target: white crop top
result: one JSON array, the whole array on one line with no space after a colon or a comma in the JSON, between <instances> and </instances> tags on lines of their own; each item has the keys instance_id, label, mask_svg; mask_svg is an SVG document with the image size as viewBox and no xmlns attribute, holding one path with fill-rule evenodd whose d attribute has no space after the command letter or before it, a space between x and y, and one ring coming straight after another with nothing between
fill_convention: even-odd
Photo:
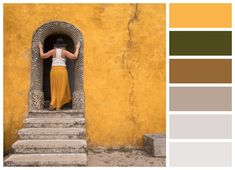
<instances>
[{"instance_id":1,"label":"white crop top","mask_svg":"<svg viewBox=\"0 0 235 170\"><path fill-rule=\"evenodd\" d=\"M56 56L54 57L52 57L52 66L66 66L66 59L61 57L62 49L58 48L56 48Z\"/></svg>"}]
</instances>

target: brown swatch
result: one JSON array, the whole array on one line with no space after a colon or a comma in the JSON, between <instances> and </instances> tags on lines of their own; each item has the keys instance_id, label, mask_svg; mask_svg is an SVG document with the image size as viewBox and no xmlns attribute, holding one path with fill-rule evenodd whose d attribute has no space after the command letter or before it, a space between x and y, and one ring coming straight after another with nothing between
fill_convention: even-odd
<instances>
[{"instance_id":1,"label":"brown swatch","mask_svg":"<svg viewBox=\"0 0 235 170\"><path fill-rule=\"evenodd\" d=\"M231 59L171 59L170 62L170 83L231 83L232 81L232 66Z\"/></svg>"}]
</instances>

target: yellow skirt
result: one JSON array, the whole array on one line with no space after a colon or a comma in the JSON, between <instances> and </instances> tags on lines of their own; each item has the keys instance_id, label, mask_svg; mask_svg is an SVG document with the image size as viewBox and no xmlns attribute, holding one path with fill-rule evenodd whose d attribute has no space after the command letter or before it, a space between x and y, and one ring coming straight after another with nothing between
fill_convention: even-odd
<instances>
[{"instance_id":1,"label":"yellow skirt","mask_svg":"<svg viewBox=\"0 0 235 170\"><path fill-rule=\"evenodd\" d=\"M54 107L52 108L60 108L65 104L71 101L71 96L67 70L65 66L52 66L50 72L50 82L51 96L51 100L50 104Z\"/></svg>"}]
</instances>

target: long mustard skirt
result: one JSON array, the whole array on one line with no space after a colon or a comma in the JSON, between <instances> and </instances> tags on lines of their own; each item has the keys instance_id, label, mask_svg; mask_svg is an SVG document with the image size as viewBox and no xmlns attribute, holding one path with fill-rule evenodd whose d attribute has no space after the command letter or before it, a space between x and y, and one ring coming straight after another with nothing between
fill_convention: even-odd
<instances>
[{"instance_id":1,"label":"long mustard skirt","mask_svg":"<svg viewBox=\"0 0 235 170\"><path fill-rule=\"evenodd\" d=\"M65 66L52 66L50 72L50 82L51 96L51 100L50 104L54 107L52 108L60 108L65 104L71 101L71 96L67 70Z\"/></svg>"}]
</instances>

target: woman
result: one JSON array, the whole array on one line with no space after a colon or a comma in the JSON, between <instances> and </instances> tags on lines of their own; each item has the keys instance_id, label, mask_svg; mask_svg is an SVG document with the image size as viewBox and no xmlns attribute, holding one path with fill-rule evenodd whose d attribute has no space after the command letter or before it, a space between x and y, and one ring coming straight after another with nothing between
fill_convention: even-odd
<instances>
[{"instance_id":1,"label":"woman","mask_svg":"<svg viewBox=\"0 0 235 170\"><path fill-rule=\"evenodd\" d=\"M50 72L50 80L51 96L51 100L49 108L49 110L61 110L61 107L65 104L71 101L71 96L69 83L68 79L68 75L66 67L66 58L73 59L73 60L78 58L78 55L80 46L80 42L77 43L75 52L71 53L65 49L66 45L63 40L62 38L58 38L55 44L54 45L54 49L51 50L46 53L43 52L42 46L41 42L38 43L40 51L40 56L42 59L46 59L52 56L52 66Z\"/></svg>"}]
</instances>

